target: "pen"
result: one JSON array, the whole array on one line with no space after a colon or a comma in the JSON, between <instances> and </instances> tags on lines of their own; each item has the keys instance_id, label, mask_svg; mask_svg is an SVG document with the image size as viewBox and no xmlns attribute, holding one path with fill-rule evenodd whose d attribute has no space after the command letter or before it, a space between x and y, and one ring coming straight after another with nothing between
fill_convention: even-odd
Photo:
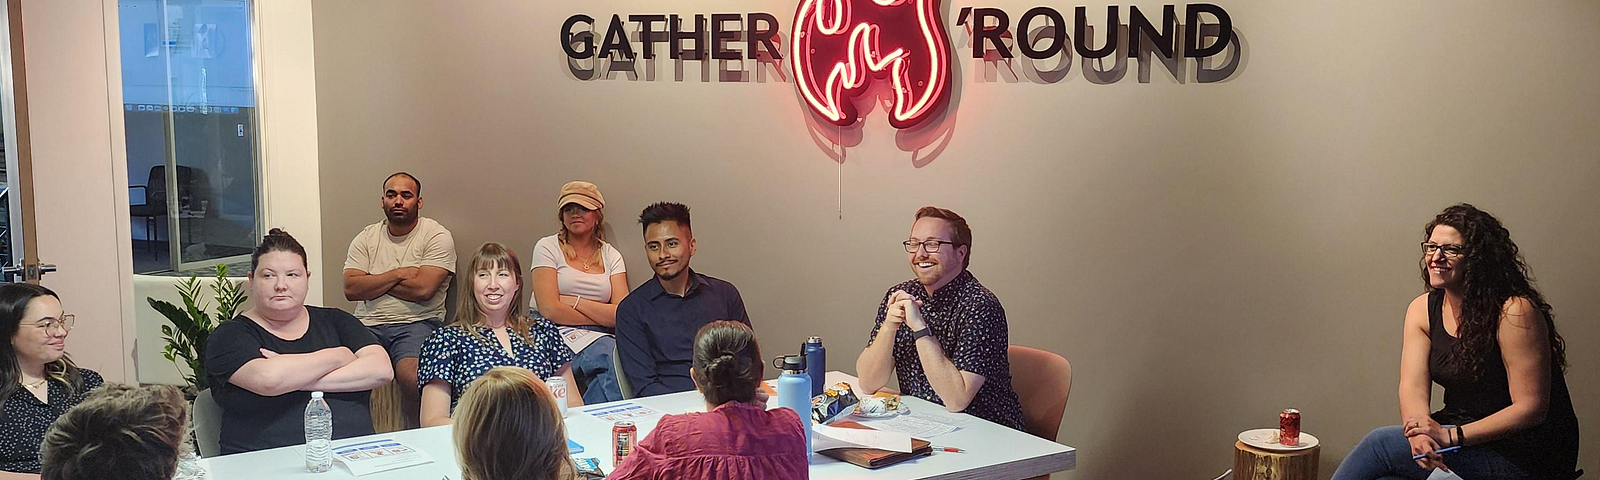
<instances>
[{"instance_id":1,"label":"pen","mask_svg":"<svg viewBox=\"0 0 1600 480\"><path fill-rule=\"evenodd\" d=\"M932 450L952 453L964 453L964 450L956 447L939 446L931 446Z\"/></svg>"},{"instance_id":2,"label":"pen","mask_svg":"<svg viewBox=\"0 0 1600 480\"><path fill-rule=\"evenodd\" d=\"M1435 453L1438 454L1442 454L1452 452L1460 449L1460 446L1452 446L1437 450ZM1427 456L1426 454L1412 456L1413 460L1419 460Z\"/></svg>"}]
</instances>

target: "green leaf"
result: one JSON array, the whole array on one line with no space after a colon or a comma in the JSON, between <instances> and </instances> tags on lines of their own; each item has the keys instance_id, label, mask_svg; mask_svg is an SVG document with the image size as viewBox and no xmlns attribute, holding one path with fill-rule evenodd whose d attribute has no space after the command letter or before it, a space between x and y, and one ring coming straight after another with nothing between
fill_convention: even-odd
<instances>
[{"instance_id":1,"label":"green leaf","mask_svg":"<svg viewBox=\"0 0 1600 480\"><path fill-rule=\"evenodd\" d=\"M222 321L231 319L243 301L239 286L225 278L226 266L218 265L219 278L210 283L211 299L202 297L208 285L197 277L181 280L176 286L183 303L182 307L152 298L146 298L151 307L167 319L170 325L162 325L162 334L165 345L161 355L173 364L187 382L199 389L208 388L208 382L204 375L205 348L211 332ZM217 302L218 310L215 318L209 311L209 301Z\"/></svg>"}]
</instances>

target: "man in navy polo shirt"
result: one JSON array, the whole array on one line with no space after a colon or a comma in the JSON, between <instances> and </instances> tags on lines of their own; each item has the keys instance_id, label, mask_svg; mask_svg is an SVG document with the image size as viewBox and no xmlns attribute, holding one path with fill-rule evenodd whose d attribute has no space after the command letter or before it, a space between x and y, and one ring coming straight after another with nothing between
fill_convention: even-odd
<instances>
[{"instance_id":1,"label":"man in navy polo shirt","mask_svg":"<svg viewBox=\"0 0 1600 480\"><path fill-rule=\"evenodd\" d=\"M616 318L617 347L622 367L636 395L641 397L695 390L690 374L694 335L703 326L716 320L730 320L750 324L743 302L737 289L729 282L695 272L689 268L690 259L695 252L695 243L690 226L689 208L679 203L660 202L645 208L640 215L647 257L655 276L631 292L617 307Z\"/></svg>"}]
</instances>

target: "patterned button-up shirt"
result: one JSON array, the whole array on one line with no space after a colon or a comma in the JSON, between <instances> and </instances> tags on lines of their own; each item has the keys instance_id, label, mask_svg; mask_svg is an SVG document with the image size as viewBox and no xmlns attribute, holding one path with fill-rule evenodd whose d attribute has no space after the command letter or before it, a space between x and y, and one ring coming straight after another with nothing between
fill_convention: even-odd
<instances>
[{"instance_id":1,"label":"patterned button-up shirt","mask_svg":"<svg viewBox=\"0 0 1600 480\"><path fill-rule=\"evenodd\" d=\"M963 272L931 295L914 279L891 287L881 303L869 341L875 338L886 317L889 297L896 291L904 291L923 303L920 308L923 318L946 354L957 369L983 376L986 381L963 412L1015 429L1024 430L1024 422L1018 397L1013 389L1007 351L1009 340L1005 312L996 296L986 288L968 271ZM898 382L901 392L943 405L943 401L929 383L909 328L899 328L894 339L893 355Z\"/></svg>"}]
</instances>

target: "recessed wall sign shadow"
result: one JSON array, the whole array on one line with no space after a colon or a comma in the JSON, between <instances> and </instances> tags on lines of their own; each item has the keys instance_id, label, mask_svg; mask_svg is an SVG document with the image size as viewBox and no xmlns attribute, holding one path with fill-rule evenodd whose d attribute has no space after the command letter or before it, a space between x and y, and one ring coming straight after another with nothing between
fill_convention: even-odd
<instances>
[{"instance_id":1,"label":"recessed wall sign shadow","mask_svg":"<svg viewBox=\"0 0 1600 480\"><path fill-rule=\"evenodd\" d=\"M662 60L672 63L671 81L727 82L732 83L748 82L765 83L772 79L787 81L780 51L783 38L775 16L765 13L697 15L690 17L660 14L628 15L625 23L621 15L613 15L601 33L596 31L596 20L586 15L574 15L568 18L561 32L561 46L567 52L563 69L570 79L585 81L620 79L630 81L666 81L660 73ZM698 78L690 75L698 69Z\"/></svg>"},{"instance_id":2,"label":"recessed wall sign shadow","mask_svg":"<svg viewBox=\"0 0 1600 480\"><path fill-rule=\"evenodd\" d=\"M1179 23L1175 5L1163 6L1159 23L1153 21L1136 6L1127 7L1128 22L1123 23L1121 7L1109 6L1102 18L1113 30L1097 35L1086 7L1076 7L1070 27L1064 15L1049 7L1036 7L1027 11L1013 23L1006 12L993 8L963 8L956 22L963 34L956 48L969 49L976 83L1020 83L1054 84L1068 80L1073 63L1078 63L1085 81L1102 85L1116 83L1125 79L1132 62L1137 68L1135 77L1139 83L1150 83L1157 69L1166 71L1164 76L1179 84L1223 82L1238 76L1248 57L1246 43L1224 10L1211 4L1186 5L1187 23ZM1020 40L1014 32L1023 32Z\"/></svg>"}]
</instances>

